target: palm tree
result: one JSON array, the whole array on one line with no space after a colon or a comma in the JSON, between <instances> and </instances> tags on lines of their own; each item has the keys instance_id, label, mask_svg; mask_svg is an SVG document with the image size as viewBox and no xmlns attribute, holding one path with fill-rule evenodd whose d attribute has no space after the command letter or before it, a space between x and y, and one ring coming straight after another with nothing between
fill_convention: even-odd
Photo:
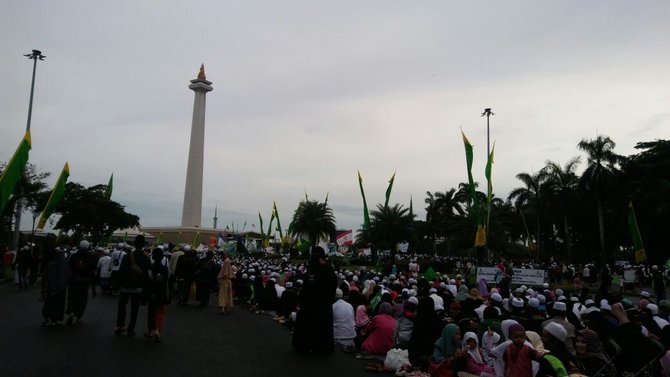
<instances>
[{"instance_id":1,"label":"palm tree","mask_svg":"<svg viewBox=\"0 0 670 377\"><path fill-rule=\"evenodd\" d=\"M541 214L543 194L542 190L544 189L543 185L546 178L546 172L542 170L534 174L525 173L525 172L517 174L516 178L523 182L526 187L519 187L512 190L508 196L508 200L513 201L515 208L521 212L525 209L530 209L535 213L536 221L536 240L539 253L541 245Z\"/></svg>"},{"instance_id":2,"label":"palm tree","mask_svg":"<svg viewBox=\"0 0 670 377\"><path fill-rule=\"evenodd\" d=\"M613 187L614 183L619 171L617 165L623 158L612 151L616 144L608 137L600 135L595 139L590 140L584 139L577 144L578 148L586 153L588 159L587 166L580 179L580 183L583 188L594 196L597 206L601 255L606 260L605 243L604 220L604 213L603 204L604 198L609 188Z\"/></svg>"},{"instance_id":3,"label":"palm tree","mask_svg":"<svg viewBox=\"0 0 670 377\"><path fill-rule=\"evenodd\" d=\"M369 233L369 238L372 244L391 251L391 259L395 261L396 246L399 242L409 240L412 235L411 229L413 221L408 209L397 203L393 206L385 206L379 203L376 210L371 211L371 221Z\"/></svg>"},{"instance_id":4,"label":"palm tree","mask_svg":"<svg viewBox=\"0 0 670 377\"><path fill-rule=\"evenodd\" d=\"M307 200L301 201L294 214L290 227L294 235L306 237L312 245L316 245L321 237L330 240L330 236L336 232L335 219L331 209L326 202L322 202Z\"/></svg>"},{"instance_id":5,"label":"palm tree","mask_svg":"<svg viewBox=\"0 0 670 377\"><path fill-rule=\"evenodd\" d=\"M426 208L426 221L429 225L432 231L432 236L433 246L435 243L435 239L437 235L447 235L452 224L455 218L465 214L464 203L465 198L456 191L457 190L453 188L444 192L434 192L436 193L426 192L427 196L425 203L429 205Z\"/></svg>"},{"instance_id":6,"label":"palm tree","mask_svg":"<svg viewBox=\"0 0 670 377\"><path fill-rule=\"evenodd\" d=\"M570 211L570 205L575 202L576 196L576 190L578 186L579 179L575 171L580 161L580 157L576 157L568 161L564 166L552 161L547 161L544 170L546 174L547 183L547 187L550 193L554 208L562 216L564 231L566 256L570 259L571 249L570 231L568 215Z\"/></svg>"}]
</instances>

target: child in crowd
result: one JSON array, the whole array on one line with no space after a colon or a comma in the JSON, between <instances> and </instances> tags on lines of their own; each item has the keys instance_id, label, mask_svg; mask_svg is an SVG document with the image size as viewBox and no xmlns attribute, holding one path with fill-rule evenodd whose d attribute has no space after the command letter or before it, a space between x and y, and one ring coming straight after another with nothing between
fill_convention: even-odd
<instances>
[{"instance_id":1,"label":"child in crowd","mask_svg":"<svg viewBox=\"0 0 670 377\"><path fill-rule=\"evenodd\" d=\"M495 372L493 367L486 364L484 358L484 354L479 347L477 335L472 332L468 332L463 336L464 341L465 359L466 357L464 371L471 374L479 376L493 376Z\"/></svg>"},{"instance_id":2,"label":"child in crowd","mask_svg":"<svg viewBox=\"0 0 670 377\"><path fill-rule=\"evenodd\" d=\"M505 364L504 377L532 377L533 373L531 360L539 361L545 354L535 350L526 343L526 333L524 327L519 324L514 324L509 328L509 332L512 343L508 345L504 352L503 357Z\"/></svg>"}]
</instances>

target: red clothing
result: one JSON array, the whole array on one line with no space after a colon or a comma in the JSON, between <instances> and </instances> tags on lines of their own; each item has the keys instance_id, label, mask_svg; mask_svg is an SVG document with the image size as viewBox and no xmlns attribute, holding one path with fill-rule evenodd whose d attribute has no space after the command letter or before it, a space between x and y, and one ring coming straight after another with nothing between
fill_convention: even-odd
<instances>
[{"instance_id":1,"label":"red clothing","mask_svg":"<svg viewBox=\"0 0 670 377\"><path fill-rule=\"evenodd\" d=\"M362 345L362 350L369 354L386 354L395 344L393 337L396 324L396 320L392 316L385 314L378 314L372 318L370 322L365 329L365 333L368 334Z\"/></svg>"},{"instance_id":2,"label":"red clothing","mask_svg":"<svg viewBox=\"0 0 670 377\"><path fill-rule=\"evenodd\" d=\"M466 359L465 372L472 374L479 375L484 372L491 374L495 374L494 368L487 365L483 360L483 355L480 349L475 350L480 354L480 358L481 362L478 362L468 351L470 350L465 350Z\"/></svg>"},{"instance_id":3,"label":"red clothing","mask_svg":"<svg viewBox=\"0 0 670 377\"><path fill-rule=\"evenodd\" d=\"M504 350L503 358L505 365L505 370L504 377L533 377L532 365L531 361L539 359L544 355L525 344L520 348L515 347L512 343Z\"/></svg>"}]
</instances>

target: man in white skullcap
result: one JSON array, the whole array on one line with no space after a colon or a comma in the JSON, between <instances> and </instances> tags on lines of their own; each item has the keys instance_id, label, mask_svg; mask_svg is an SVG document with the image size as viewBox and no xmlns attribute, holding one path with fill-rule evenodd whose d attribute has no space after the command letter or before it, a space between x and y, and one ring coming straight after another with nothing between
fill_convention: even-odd
<instances>
[{"instance_id":1,"label":"man in white skullcap","mask_svg":"<svg viewBox=\"0 0 670 377\"><path fill-rule=\"evenodd\" d=\"M354 309L352 305L343 299L343 291L337 287L335 296L337 300L332 306L333 310L333 330L334 340L337 345L344 347L352 347L356 336L354 312Z\"/></svg>"},{"instance_id":2,"label":"man in white skullcap","mask_svg":"<svg viewBox=\"0 0 670 377\"><path fill-rule=\"evenodd\" d=\"M566 320L567 306L564 302L555 302L552 307L550 312L552 315L552 317L543 322L541 326L543 330L552 323L555 323L562 326L566 331L567 335L567 340L565 340L565 345L570 354L574 356L575 352L574 346L574 342L576 334L576 329L571 323Z\"/></svg>"}]
</instances>

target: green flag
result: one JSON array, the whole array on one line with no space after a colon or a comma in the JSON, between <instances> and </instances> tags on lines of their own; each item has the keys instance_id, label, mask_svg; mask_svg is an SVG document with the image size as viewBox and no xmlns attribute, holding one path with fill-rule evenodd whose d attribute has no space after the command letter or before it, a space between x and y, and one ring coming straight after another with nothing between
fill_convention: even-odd
<instances>
[{"instance_id":1,"label":"green flag","mask_svg":"<svg viewBox=\"0 0 670 377\"><path fill-rule=\"evenodd\" d=\"M390 180L389 181L389 185L386 191L385 198L385 208L388 208L388 204L390 199L391 191L392 193L392 187L394 182L395 174L396 174L394 171L394 173Z\"/></svg>"},{"instance_id":2,"label":"green flag","mask_svg":"<svg viewBox=\"0 0 670 377\"><path fill-rule=\"evenodd\" d=\"M491 204L492 196L492 181L491 177L492 173L492 166L494 162L493 159L494 159L495 141L494 143L490 153L485 170L485 174L487 181L487 202Z\"/></svg>"},{"instance_id":3,"label":"green flag","mask_svg":"<svg viewBox=\"0 0 670 377\"><path fill-rule=\"evenodd\" d=\"M310 242L300 238L296 246L296 247L300 253L304 253L305 251L309 251L311 244Z\"/></svg>"},{"instance_id":4,"label":"green flag","mask_svg":"<svg viewBox=\"0 0 670 377\"><path fill-rule=\"evenodd\" d=\"M436 278L437 274L436 273L430 265L423 275L426 280L430 282L431 281L432 281Z\"/></svg>"},{"instance_id":5,"label":"green flag","mask_svg":"<svg viewBox=\"0 0 670 377\"><path fill-rule=\"evenodd\" d=\"M276 205L276 202L273 202L273 213L277 220L277 229L279 232L280 236L280 240L283 240L283 234L279 217L278 212Z\"/></svg>"},{"instance_id":6,"label":"green flag","mask_svg":"<svg viewBox=\"0 0 670 377\"><path fill-rule=\"evenodd\" d=\"M409 209L410 217L412 220L412 222L414 218L413 207L413 203L411 195L410 197L410 207Z\"/></svg>"},{"instance_id":7,"label":"green flag","mask_svg":"<svg viewBox=\"0 0 670 377\"><path fill-rule=\"evenodd\" d=\"M267 239L269 239L271 235L272 229L272 224L275 217L275 214L273 209L271 216L270 222L268 226L267 234L266 235Z\"/></svg>"},{"instance_id":8,"label":"green flag","mask_svg":"<svg viewBox=\"0 0 670 377\"><path fill-rule=\"evenodd\" d=\"M470 193L473 201L473 208L477 222L477 229L474 247L483 246L486 244L485 226L482 222L482 217L480 213L480 209L477 196L476 194L474 180L472 175L473 155L473 148L469 141L462 131L462 135L465 149L469 188Z\"/></svg>"},{"instance_id":9,"label":"green flag","mask_svg":"<svg viewBox=\"0 0 670 377\"><path fill-rule=\"evenodd\" d=\"M196 231L192 245L193 249L197 249L198 245L199 247L199 242L200 232L198 231Z\"/></svg>"},{"instance_id":10,"label":"green flag","mask_svg":"<svg viewBox=\"0 0 670 377\"><path fill-rule=\"evenodd\" d=\"M113 187L113 172L111 175L104 194L106 199L111 199Z\"/></svg>"},{"instance_id":11,"label":"green flag","mask_svg":"<svg viewBox=\"0 0 670 377\"><path fill-rule=\"evenodd\" d=\"M2 213L8 201L10 196L13 192L16 184L18 182L22 175L29 158L29 152L31 148L31 138L30 133L28 130L24 136L13 156L0 177L0 213Z\"/></svg>"},{"instance_id":12,"label":"green flag","mask_svg":"<svg viewBox=\"0 0 670 377\"><path fill-rule=\"evenodd\" d=\"M66 183L70 173L68 163L66 162L57 181L56 182L45 207L40 217L37 227L37 229L43 229L50 215L52 214L63 195L65 190Z\"/></svg>"},{"instance_id":13,"label":"green flag","mask_svg":"<svg viewBox=\"0 0 670 377\"><path fill-rule=\"evenodd\" d=\"M259 227L261 235L261 239L263 240L265 239L265 235L263 231L263 220L260 212L259 210L259 215L260 227Z\"/></svg>"},{"instance_id":14,"label":"green flag","mask_svg":"<svg viewBox=\"0 0 670 377\"><path fill-rule=\"evenodd\" d=\"M364 229L369 229L370 227L370 219L369 215L368 208L364 192L362 182L362 178L360 174L360 172L358 172L358 176L360 189L363 201L364 211Z\"/></svg>"},{"instance_id":15,"label":"green flag","mask_svg":"<svg viewBox=\"0 0 670 377\"><path fill-rule=\"evenodd\" d=\"M643 245L641 235L638 226L632 202L630 200L629 204L628 223L633 243L635 255L635 260L637 264L647 259L645 250Z\"/></svg>"}]
</instances>

